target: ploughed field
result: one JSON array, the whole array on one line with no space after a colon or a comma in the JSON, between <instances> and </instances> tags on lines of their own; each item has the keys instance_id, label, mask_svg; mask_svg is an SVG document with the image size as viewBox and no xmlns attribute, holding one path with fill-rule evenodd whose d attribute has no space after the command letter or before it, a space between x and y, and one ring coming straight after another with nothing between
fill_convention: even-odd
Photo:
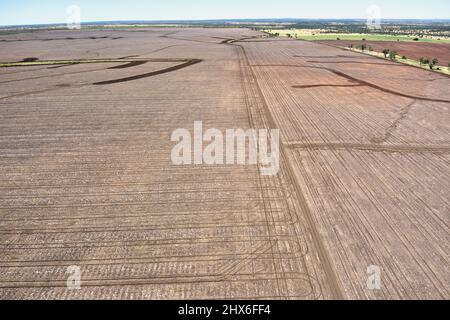
<instances>
[{"instance_id":1,"label":"ploughed field","mask_svg":"<svg viewBox=\"0 0 450 320\"><path fill-rule=\"evenodd\" d=\"M365 44L372 47L374 51L381 52L385 49L398 52L400 58L405 55L409 59L418 60L423 57L425 58L432 59L437 58L439 61L439 65L447 67L450 62L450 43L430 43L426 42L386 41L351 41L338 40L334 41L319 41L319 43L329 44L337 46L347 47L352 44L356 47L362 44Z\"/></svg>"},{"instance_id":2,"label":"ploughed field","mask_svg":"<svg viewBox=\"0 0 450 320\"><path fill-rule=\"evenodd\" d=\"M0 298L5 299L369 299L449 299L450 127L450 79L442 75L319 44L286 39L266 39L260 33L244 29L146 29L95 31L48 31L1 36L0 62L10 62L32 57L47 61L85 59L93 63L42 65L0 68ZM277 176L262 176L257 165L175 166L171 161L171 133L180 127L193 131L194 121L203 121L204 128L230 129L277 128L281 131L280 170ZM81 290L67 289L68 266L81 267ZM381 290L370 290L367 285L369 266L380 267Z\"/></svg>"}]
</instances>

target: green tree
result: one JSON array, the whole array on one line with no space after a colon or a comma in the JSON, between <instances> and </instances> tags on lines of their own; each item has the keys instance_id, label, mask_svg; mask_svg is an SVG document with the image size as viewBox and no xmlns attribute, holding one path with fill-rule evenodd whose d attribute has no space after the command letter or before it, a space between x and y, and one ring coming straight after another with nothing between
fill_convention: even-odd
<instances>
[{"instance_id":1,"label":"green tree","mask_svg":"<svg viewBox=\"0 0 450 320\"><path fill-rule=\"evenodd\" d=\"M438 60L439 59L435 58L430 61L429 62L429 67L432 71L434 67L434 66L438 64Z\"/></svg>"},{"instance_id":2,"label":"green tree","mask_svg":"<svg viewBox=\"0 0 450 320\"><path fill-rule=\"evenodd\" d=\"M394 61L394 59L395 61L398 54L396 51L391 51L389 54L390 60Z\"/></svg>"},{"instance_id":3,"label":"green tree","mask_svg":"<svg viewBox=\"0 0 450 320\"><path fill-rule=\"evenodd\" d=\"M39 60L38 58L34 57L28 57L30 58L25 58L21 61L24 62L35 62Z\"/></svg>"},{"instance_id":4,"label":"green tree","mask_svg":"<svg viewBox=\"0 0 450 320\"><path fill-rule=\"evenodd\" d=\"M387 58L388 53L389 55L390 50L389 49L385 49L381 52L383 53L385 58Z\"/></svg>"}]
</instances>

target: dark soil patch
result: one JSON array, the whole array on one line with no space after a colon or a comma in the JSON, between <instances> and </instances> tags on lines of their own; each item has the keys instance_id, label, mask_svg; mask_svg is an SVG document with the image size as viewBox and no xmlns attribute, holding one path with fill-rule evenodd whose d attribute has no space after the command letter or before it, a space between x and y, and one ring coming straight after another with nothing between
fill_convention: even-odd
<instances>
[{"instance_id":1,"label":"dark soil patch","mask_svg":"<svg viewBox=\"0 0 450 320\"><path fill-rule=\"evenodd\" d=\"M315 61L311 60L306 62L311 63L330 64L356 64L375 65L387 65L384 63L369 62L353 61ZM407 65L391 64L390 65L390 66L397 67L404 67Z\"/></svg>"},{"instance_id":2,"label":"dark soil patch","mask_svg":"<svg viewBox=\"0 0 450 320\"><path fill-rule=\"evenodd\" d=\"M292 57L305 58L310 58L315 59L313 58L320 59L326 59L330 58L332 59L339 58L358 59L370 59L370 57L358 56L354 55L354 56L345 55L327 56L309 56L295 55Z\"/></svg>"},{"instance_id":3,"label":"dark soil patch","mask_svg":"<svg viewBox=\"0 0 450 320\"><path fill-rule=\"evenodd\" d=\"M353 77L340 71L328 68L322 67L311 67L314 68L326 70L346 79L356 83L376 89L387 93L407 98L425 101L439 102L446 103L450 103L450 101L448 100L428 98L424 97L408 95L376 85L372 83L359 79Z\"/></svg>"},{"instance_id":4,"label":"dark soil patch","mask_svg":"<svg viewBox=\"0 0 450 320\"><path fill-rule=\"evenodd\" d=\"M150 77L179 70L196 64L201 62L202 60L197 59L193 59L186 62L175 66L160 70L152 72L134 76L118 79L105 81L94 83L92 84L95 85L105 85L126 82L141 79Z\"/></svg>"},{"instance_id":5,"label":"dark soil patch","mask_svg":"<svg viewBox=\"0 0 450 320\"><path fill-rule=\"evenodd\" d=\"M386 48L392 51L392 50L397 51L400 57L405 56L410 59L419 60L422 56L431 59L436 58L439 60L439 64L445 66L450 62L450 43L437 43L415 42L408 42L402 41L398 42L384 41L335 41L317 41L320 43L328 44L333 46L348 47L351 43L355 46L361 45L363 43L372 47L375 52L382 52Z\"/></svg>"},{"instance_id":6,"label":"dark soil patch","mask_svg":"<svg viewBox=\"0 0 450 320\"><path fill-rule=\"evenodd\" d=\"M147 63L147 61L133 61L122 65L110 67L107 69L123 69L132 67L142 65Z\"/></svg>"},{"instance_id":7,"label":"dark soil patch","mask_svg":"<svg viewBox=\"0 0 450 320\"><path fill-rule=\"evenodd\" d=\"M33 57L27 57L29 58L25 58L21 61L19 62L35 62L39 60L39 58Z\"/></svg>"},{"instance_id":8,"label":"dark soil patch","mask_svg":"<svg viewBox=\"0 0 450 320\"><path fill-rule=\"evenodd\" d=\"M318 84L316 85L296 85L291 87L294 88L301 89L308 88L325 87L344 87L342 88L351 87L356 87L365 86L361 84L338 85L326 84Z\"/></svg>"}]
</instances>

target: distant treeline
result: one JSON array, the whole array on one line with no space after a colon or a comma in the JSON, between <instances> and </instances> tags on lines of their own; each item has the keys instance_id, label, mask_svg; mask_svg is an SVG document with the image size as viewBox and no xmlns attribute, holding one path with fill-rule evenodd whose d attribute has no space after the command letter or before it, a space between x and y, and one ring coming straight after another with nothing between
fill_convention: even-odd
<instances>
[{"instance_id":1,"label":"distant treeline","mask_svg":"<svg viewBox=\"0 0 450 320\"><path fill-rule=\"evenodd\" d=\"M85 22L81 24L86 28L102 28L102 26L129 26L135 25L151 27L161 25L177 25L199 27L237 27L259 29L309 29L313 30L320 29L322 33L366 33L370 32L366 25L366 20L360 19L344 19L340 20L332 19L236 19L234 20L177 20L155 21L115 21ZM450 37L450 20L381 20L382 34L409 35L414 34L419 35L421 34L431 36L445 36ZM64 28L66 24L54 24L51 25L0 26L0 30L17 29L50 29ZM380 31L374 30L375 33Z\"/></svg>"},{"instance_id":2,"label":"distant treeline","mask_svg":"<svg viewBox=\"0 0 450 320\"><path fill-rule=\"evenodd\" d=\"M382 21L381 24L383 34L407 35L416 34L422 34L430 36L446 36L450 37L450 21L427 21L411 20L399 21L393 20L391 21ZM367 33L371 31L366 26L366 21L358 20L343 20L331 21L321 20L319 21L304 21L292 23L288 27L285 25L272 25L272 29L298 29L321 30L321 33ZM379 33L379 30L373 30L374 33Z\"/></svg>"}]
</instances>

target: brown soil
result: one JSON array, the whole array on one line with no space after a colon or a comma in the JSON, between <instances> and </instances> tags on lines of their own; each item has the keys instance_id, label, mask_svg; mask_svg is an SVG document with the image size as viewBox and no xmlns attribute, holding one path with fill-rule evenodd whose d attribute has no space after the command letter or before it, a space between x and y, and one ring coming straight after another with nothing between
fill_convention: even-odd
<instances>
[{"instance_id":1,"label":"brown soil","mask_svg":"<svg viewBox=\"0 0 450 320\"><path fill-rule=\"evenodd\" d=\"M390 62L314 42L296 41L239 41L264 35L248 29L165 28L146 30L83 31L83 37L114 37L118 40L23 41L1 43L0 61L15 61L19 57L39 57L43 60L61 60L136 56L147 63L110 70L110 64L79 64L59 69L37 67L0 68L0 299L172 299L313 299L450 299L449 272L448 210L450 201L450 148L448 110L450 78L437 73L407 66L394 68ZM205 128L280 129L280 172L274 176L261 176L261 165L173 165L170 155L174 144L169 137L180 127L192 132L194 121L203 121ZM14 39L80 38L79 31L51 31L14 35ZM82 290L67 290L68 266L80 266ZM381 267L381 290L371 290L367 285L369 265ZM119 60L122 66L131 61Z\"/></svg>"},{"instance_id":2,"label":"brown soil","mask_svg":"<svg viewBox=\"0 0 450 320\"><path fill-rule=\"evenodd\" d=\"M201 62L203 60L197 59L188 60L188 61L172 67L165 68L165 69L142 74L124 78L112 80L97 82L93 84L96 85L105 85L118 83L131 81L135 80L142 79L159 75L166 73L172 72L178 70L191 66Z\"/></svg>"},{"instance_id":3,"label":"brown soil","mask_svg":"<svg viewBox=\"0 0 450 320\"><path fill-rule=\"evenodd\" d=\"M431 59L436 58L439 60L439 65L447 66L450 61L450 43L441 43L409 42L373 41L339 41L318 41L319 43L323 43L340 46L347 47L351 44L357 46L364 43L372 47L374 51L381 52L386 48L388 49L397 51L400 56L405 56L410 59L418 60L422 57Z\"/></svg>"}]
</instances>

